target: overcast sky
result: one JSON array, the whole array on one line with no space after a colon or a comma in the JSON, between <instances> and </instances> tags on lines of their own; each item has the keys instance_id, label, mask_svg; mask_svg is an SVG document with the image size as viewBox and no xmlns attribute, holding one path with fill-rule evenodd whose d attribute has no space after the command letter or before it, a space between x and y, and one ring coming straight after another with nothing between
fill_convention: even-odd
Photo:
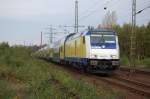
<instances>
[{"instance_id":1,"label":"overcast sky","mask_svg":"<svg viewBox=\"0 0 150 99\"><path fill-rule=\"evenodd\" d=\"M23 44L24 42L29 45L30 44L39 44L40 42L40 33L41 31L46 32L49 30L45 29L49 27L47 26L52 24L52 25L56 26L63 25L73 25L74 23L74 1L76 0L0 0L0 42L4 41L8 41L11 44ZM118 19L118 24L122 25L122 24L131 22L131 1L133 0L79 0L79 24L82 25L89 26L87 25L96 26L101 23L107 11L116 11ZM150 19L150 9L148 9L143 12L137 16L137 23L138 25L147 24ZM139 10L150 5L150 0L137 0L137 10ZM63 28L54 27L56 28L55 32L59 32L63 30ZM45 43L47 42L47 35L45 34L43 38ZM73 28L68 28L69 32L73 31ZM107 7L107 10L104 10L104 7ZM83 28L79 30L84 30L84 28ZM57 35L60 37L62 36Z\"/></svg>"}]
</instances>

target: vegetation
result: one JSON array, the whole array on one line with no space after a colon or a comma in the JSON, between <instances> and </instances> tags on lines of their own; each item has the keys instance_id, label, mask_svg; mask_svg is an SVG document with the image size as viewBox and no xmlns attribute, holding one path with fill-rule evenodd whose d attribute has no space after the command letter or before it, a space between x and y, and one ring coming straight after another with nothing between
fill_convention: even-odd
<instances>
[{"instance_id":1,"label":"vegetation","mask_svg":"<svg viewBox=\"0 0 150 99\"><path fill-rule=\"evenodd\" d=\"M150 55L149 51L150 47L150 21L147 26L137 26L136 29L136 40L135 42L136 44L135 59L136 57L135 61L136 65L143 67L150 68ZM122 60L122 64L130 63L130 57L129 59L130 55L130 46L131 40L130 40L132 28L131 24L125 24L122 26L120 26L118 25L113 28L118 32L119 38L120 47Z\"/></svg>"},{"instance_id":2,"label":"vegetation","mask_svg":"<svg viewBox=\"0 0 150 99\"><path fill-rule=\"evenodd\" d=\"M120 48L121 52L121 64L124 65L129 66L130 62L131 64L130 54L131 38L132 29L132 25L130 24L125 24L122 26L118 25L117 22L117 16L115 12L113 11L114 12L110 12L106 13L105 17L104 17L102 25L98 25L98 28L107 28L113 30L114 30L118 33L119 37ZM146 25L140 26L136 26L136 31L135 29L136 34L136 38L135 45L136 43L135 60L134 58L135 62L135 65L139 67L150 68L150 51L149 53L150 47L150 22Z\"/></svg>"},{"instance_id":3,"label":"vegetation","mask_svg":"<svg viewBox=\"0 0 150 99\"><path fill-rule=\"evenodd\" d=\"M99 89L97 92L97 88L93 85L90 84L85 81L81 80L76 80L71 76L63 69L62 68L46 62L38 59L36 59L30 56L33 50L32 48L20 46L10 47L7 43L3 43L1 44L0 45L0 99L99 99L110 98L114 99L119 96L121 97L123 96L119 95L115 92L111 92L104 89Z\"/></svg>"}]
</instances>

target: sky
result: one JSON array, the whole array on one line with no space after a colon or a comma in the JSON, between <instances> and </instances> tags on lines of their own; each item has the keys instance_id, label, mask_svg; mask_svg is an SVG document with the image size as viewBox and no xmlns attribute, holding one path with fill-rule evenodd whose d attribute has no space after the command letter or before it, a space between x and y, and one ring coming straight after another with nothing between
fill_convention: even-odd
<instances>
[{"instance_id":1,"label":"sky","mask_svg":"<svg viewBox=\"0 0 150 99\"><path fill-rule=\"evenodd\" d=\"M12 45L17 44L26 44L24 45L40 44L40 33L43 32L43 41L44 43L48 43L48 36L47 32L49 32L49 29L50 25L53 25L55 29L54 32L61 32L65 30L63 29L66 29L72 33L74 29L72 27L66 28L62 27L58 27L61 25L61 26L65 25L72 26L74 25L74 6L75 0L0 0L0 42L8 42ZM117 23L121 25L125 23L130 23L131 21L131 6L132 0L78 0L79 2L79 23L80 25L89 26L95 26L95 27L99 24L101 24L103 19L105 15L108 11L115 11L117 15ZM150 19L150 9L148 9L137 15L137 24L140 25L147 24ZM150 6L150 0L137 0L137 11L142 9L148 6ZM62 34L57 34L55 40L62 37L64 35ZM80 28L80 31L82 31L86 28ZM104 7L107 7L107 10L104 10Z\"/></svg>"}]
</instances>

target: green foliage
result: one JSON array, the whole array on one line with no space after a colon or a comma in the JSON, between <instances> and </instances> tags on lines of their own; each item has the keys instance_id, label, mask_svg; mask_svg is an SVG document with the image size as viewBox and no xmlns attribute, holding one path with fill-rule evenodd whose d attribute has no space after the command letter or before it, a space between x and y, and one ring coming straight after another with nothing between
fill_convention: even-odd
<instances>
[{"instance_id":1,"label":"green foliage","mask_svg":"<svg viewBox=\"0 0 150 99\"><path fill-rule=\"evenodd\" d=\"M54 65L41 60L36 59L30 56L33 50L27 47L19 46L12 47L0 45L0 53L1 51L0 58L0 98L3 99L15 99L19 98L24 99L22 98L31 99L75 99L79 98L84 99L99 99L102 97L97 94L96 87L82 80L76 80L62 69L62 68L55 66ZM113 93L109 96L113 98L115 93ZM103 91L103 90L104 89L100 90Z\"/></svg>"},{"instance_id":2,"label":"green foliage","mask_svg":"<svg viewBox=\"0 0 150 99\"><path fill-rule=\"evenodd\" d=\"M150 58L148 58L143 60L142 59L142 64L144 64L146 68L150 68Z\"/></svg>"},{"instance_id":3,"label":"green foliage","mask_svg":"<svg viewBox=\"0 0 150 99\"><path fill-rule=\"evenodd\" d=\"M150 58L145 58L147 59L138 60L137 59L135 64L139 66L137 67L149 69L150 67Z\"/></svg>"},{"instance_id":4,"label":"green foliage","mask_svg":"<svg viewBox=\"0 0 150 99\"><path fill-rule=\"evenodd\" d=\"M136 68L141 68L150 69L150 58L146 58L144 59L140 59L142 60L135 59L135 63L134 63L136 66ZM129 67L130 65L130 61L128 57L124 55L125 56L121 56L120 63L121 61L121 66L125 66Z\"/></svg>"},{"instance_id":5,"label":"green foliage","mask_svg":"<svg viewBox=\"0 0 150 99\"><path fill-rule=\"evenodd\" d=\"M78 95L82 98L80 99L98 99L101 97L97 95L96 92L96 88L95 87L90 85L91 84L86 83L81 80L77 81L72 78L65 73L66 72L60 71L56 71L58 72L54 72L56 73L54 74L56 79L58 79L65 87L69 88L71 92L76 92L74 93Z\"/></svg>"},{"instance_id":6,"label":"green foliage","mask_svg":"<svg viewBox=\"0 0 150 99\"><path fill-rule=\"evenodd\" d=\"M129 58L128 57L124 55L125 56L121 56L120 62L122 67L124 64L125 66L129 66L130 64Z\"/></svg>"},{"instance_id":7,"label":"green foliage","mask_svg":"<svg viewBox=\"0 0 150 99\"><path fill-rule=\"evenodd\" d=\"M141 61L146 59L149 58L150 58L150 52L149 54L150 46L150 21L147 26L136 26L136 42L135 40L136 45L136 49L135 53L136 57L135 55L136 59L135 60ZM119 25L114 27L114 30L118 33L119 39L120 48L121 56L123 56L121 60L121 64L124 65L128 65L130 61L127 60L130 60L126 58L130 57L130 47L131 41L132 25L130 24L124 24L123 26L119 26ZM138 64L138 62L135 63ZM142 64L143 65L146 63Z\"/></svg>"},{"instance_id":8,"label":"green foliage","mask_svg":"<svg viewBox=\"0 0 150 99\"><path fill-rule=\"evenodd\" d=\"M3 80L0 80L0 99L11 99L11 98L16 96L16 92L12 89L10 87L10 83Z\"/></svg>"}]
</instances>

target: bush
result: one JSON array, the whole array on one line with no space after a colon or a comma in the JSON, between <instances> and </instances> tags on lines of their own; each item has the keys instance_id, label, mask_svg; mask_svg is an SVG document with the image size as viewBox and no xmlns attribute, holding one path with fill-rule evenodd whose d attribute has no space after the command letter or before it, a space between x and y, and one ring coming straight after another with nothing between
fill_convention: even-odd
<instances>
[{"instance_id":1,"label":"bush","mask_svg":"<svg viewBox=\"0 0 150 99\"><path fill-rule=\"evenodd\" d=\"M150 69L150 58L145 59L141 60L141 65L144 65L144 67Z\"/></svg>"},{"instance_id":2,"label":"bush","mask_svg":"<svg viewBox=\"0 0 150 99\"><path fill-rule=\"evenodd\" d=\"M130 64L129 58L127 56L123 55L124 56L121 56L120 62L121 64L119 65L127 66L131 65Z\"/></svg>"}]
</instances>

